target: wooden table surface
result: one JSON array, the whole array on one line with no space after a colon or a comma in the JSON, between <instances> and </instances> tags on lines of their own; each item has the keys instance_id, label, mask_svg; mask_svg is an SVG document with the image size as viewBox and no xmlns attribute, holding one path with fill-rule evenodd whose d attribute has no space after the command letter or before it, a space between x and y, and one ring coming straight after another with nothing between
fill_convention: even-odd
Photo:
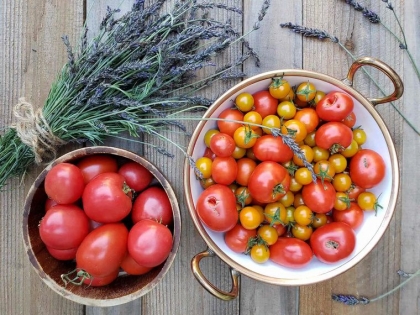
<instances>
[{"instance_id":1,"label":"wooden table surface","mask_svg":"<svg viewBox=\"0 0 420 315\"><path fill-rule=\"evenodd\" d=\"M133 302L116 307L100 308L81 305L61 297L46 286L36 274L29 262L23 246L21 227L24 199L32 182L43 167L32 168L23 179L11 179L0 197L0 315L27 314L53 315L58 314L171 314L302 314L420 314L420 281L416 279L394 294L366 306L344 306L331 300L331 293L350 293L374 298L403 281L395 272L399 269L414 273L420 266L420 247L418 239L420 193L420 170L417 166L417 158L420 154L419 135L414 132L389 103L376 107L389 129L395 144L400 164L401 187L395 213L387 230L377 245L358 265L333 279L317 284L298 287L284 287L266 284L241 276L240 297L230 302L221 301L209 294L195 279L190 269L191 258L206 247L189 217L183 193L182 175L184 156L168 144L175 157L173 161L137 144L123 141L106 143L139 152L158 166L173 185L180 204L182 220L181 246L171 270L152 292ZM325 30L340 39L354 56L371 56L379 58L390 65L401 77L405 84L405 96L394 105L419 129L418 92L420 85L405 51L400 49L397 41L383 25L370 23L362 14L343 1L335 0L272 0L269 11L259 30L249 35L249 41L261 57L261 66L257 69L253 63L246 63L244 70L249 76L273 69L297 68L321 72L340 79L345 77L352 60L339 45L326 41L304 38L279 27L280 23L290 22ZM68 57L60 36L67 34L73 43L77 41L85 20L93 32L106 11L107 5L129 9L134 0L76 0L70 1L48 0L2 0L0 6L0 129L13 123L12 108L21 96L41 107L54 79ZM393 0L392 4L404 30L409 49L416 61L420 64L420 3L416 0ZM263 0L221 0L220 2L243 9L243 15L234 17L235 26L244 32L251 29ZM216 285L226 290L230 288L229 269L219 258L203 260L202 269ZM402 37L392 11L381 0L366 0L359 3L378 13L384 25ZM362 74L357 74L355 87L367 96L380 96L377 88ZM235 83L213 85L206 93L214 98ZM390 90L387 79L373 71L380 83ZM188 139L180 136L176 141L187 146ZM66 146L61 153L72 150L76 146ZM188 125L192 132L196 122ZM223 21L228 17L220 16Z\"/></svg>"}]
</instances>

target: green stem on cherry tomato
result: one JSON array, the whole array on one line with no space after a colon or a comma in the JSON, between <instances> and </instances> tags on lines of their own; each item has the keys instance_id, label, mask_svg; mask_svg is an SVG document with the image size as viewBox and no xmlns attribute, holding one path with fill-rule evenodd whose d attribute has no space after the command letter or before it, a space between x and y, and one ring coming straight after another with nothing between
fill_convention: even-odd
<instances>
[{"instance_id":1,"label":"green stem on cherry tomato","mask_svg":"<svg viewBox=\"0 0 420 315\"><path fill-rule=\"evenodd\" d=\"M65 287L70 283L74 285L78 285L78 286L82 285L85 280L90 279L92 280L93 278L91 275L84 270L77 268L73 270L66 274L61 274L61 278L64 283ZM69 277L74 274L76 275L72 278Z\"/></svg>"}]
</instances>

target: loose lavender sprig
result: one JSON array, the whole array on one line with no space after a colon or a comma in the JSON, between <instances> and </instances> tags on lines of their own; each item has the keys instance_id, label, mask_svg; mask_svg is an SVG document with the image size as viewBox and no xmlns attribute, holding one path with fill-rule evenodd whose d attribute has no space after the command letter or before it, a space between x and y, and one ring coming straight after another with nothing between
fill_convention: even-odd
<instances>
[{"instance_id":1,"label":"loose lavender sprig","mask_svg":"<svg viewBox=\"0 0 420 315\"><path fill-rule=\"evenodd\" d=\"M345 0L346 3L352 6L353 6L356 11L361 11L365 17L367 17L371 23L379 23L380 21L380 19L378 15L374 12L363 6L359 3L355 1L351 0Z\"/></svg>"},{"instance_id":2,"label":"loose lavender sprig","mask_svg":"<svg viewBox=\"0 0 420 315\"><path fill-rule=\"evenodd\" d=\"M283 28L287 28L296 33L301 34L306 37L313 37L321 40L328 39L332 42L338 44L353 60L357 59L352 53L337 37L332 35L325 31L314 28L310 28L302 26L289 22L287 23L283 23L279 25ZM390 102L391 105L396 111L416 134L420 136L420 132L408 119L399 109L394 103L395 102ZM361 69L372 81L383 95L386 95L384 91L379 84L363 66Z\"/></svg>"},{"instance_id":3,"label":"loose lavender sprig","mask_svg":"<svg viewBox=\"0 0 420 315\"><path fill-rule=\"evenodd\" d=\"M402 39L393 31L385 24L382 21L378 15L372 11L365 7L364 7L356 2L349 0L345 0L346 3L353 6L359 12L361 7L364 15L369 19L370 22L381 25L396 39L399 44L399 48L405 50L407 54L415 72L420 82L420 71L419 67L415 61L409 49L404 30L402 26L399 18L392 4L389 0L382 0L382 2L386 3L386 8L391 10L398 25L400 31L402 35ZM370 18L374 16L376 18Z\"/></svg>"},{"instance_id":4,"label":"loose lavender sprig","mask_svg":"<svg viewBox=\"0 0 420 315\"><path fill-rule=\"evenodd\" d=\"M416 276L420 275L420 268L416 273L410 274L400 270L397 271L397 275L408 278L402 282L394 288L383 294L371 299L364 297L359 298L352 295L338 294L333 294L332 297L333 300L350 306L359 305L357 304L365 305L379 300L393 293L398 290L410 281L414 279Z\"/></svg>"}]
</instances>

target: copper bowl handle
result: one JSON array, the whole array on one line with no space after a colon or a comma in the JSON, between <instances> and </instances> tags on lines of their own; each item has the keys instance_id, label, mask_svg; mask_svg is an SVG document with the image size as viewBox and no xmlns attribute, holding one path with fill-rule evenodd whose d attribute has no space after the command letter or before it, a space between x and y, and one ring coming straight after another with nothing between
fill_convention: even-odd
<instances>
[{"instance_id":1,"label":"copper bowl handle","mask_svg":"<svg viewBox=\"0 0 420 315\"><path fill-rule=\"evenodd\" d=\"M226 292L221 290L213 285L204 275L201 270L199 266L201 259L208 257L214 257L215 253L210 249L208 249L194 256L191 262L192 271L194 275L198 281L208 292L212 294L216 297L223 300L227 301L235 299L239 293L239 285L240 273L235 270L236 269L230 268L232 280L232 288L230 292Z\"/></svg>"},{"instance_id":2,"label":"copper bowl handle","mask_svg":"<svg viewBox=\"0 0 420 315\"><path fill-rule=\"evenodd\" d=\"M346 85L352 86L354 76L357 70L363 66L371 66L379 70L385 74L392 82L394 86L394 92L387 96L380 98L368 98L369 101L374 105L390 102L398 99L402 96L404 89L402 80L399 76L393 69L383 62L375 58L369 57L363 57L353 62L349 69L347 76L343 81Z\"/></svg>"}]
</instances>

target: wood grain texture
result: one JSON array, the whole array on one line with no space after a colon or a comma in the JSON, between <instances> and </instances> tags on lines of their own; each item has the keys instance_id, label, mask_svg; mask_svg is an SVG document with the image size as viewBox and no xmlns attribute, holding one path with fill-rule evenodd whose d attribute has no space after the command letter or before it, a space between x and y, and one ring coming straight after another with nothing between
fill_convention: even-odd
<instances>
[{"instance_id":1,"label":"wood grain texture","mask_svg":"<svg viewBox=\"0 0 420 315\"><path fill-rule=\"evenodd\" d=\"M184 154L172 145L146 136L144 140L160 145L175 155L172 159L156 153L154 149L135 142L111 139L104 143L142 154L158 167L170 181L177 196L181 211L182 225L181 243L174 264L161 283L140 299L120 306L104 308L87 307L69 301L50 290L34 272L23 249L21 233L21 217L24 198L32 182L43 167L33 168L21 182L13 179L0 195L0 300L0 314L41 314L108 315L139 314L143 315L180 314L243 314L338 314L420 314L420 281L415 279L401 290L383 299L365 306L348 307L334 302L330 298L332 293L345 293L373 298L396 286L402 281L395 273L400 268L408 272L415 272L420 266L420 248L417 235L420 219L418 215L420 170L416 158L420 152L418 136L403 120L390 103L376 106L393 138L400 164L401 187L395 213L387 231L372 252L353 268L332 280L313 285L297 287L284 287L267 284L242 276L240 296L235 301L225 302L212 296L195 280L190 268L190 261L194 255L206 249L206 245L192 223L184 199L183 174ZM290 22L325 30L340 39L355 57L366 56L377 57L387 63L401 75L405 84L405 93L402 99L394 103L419 129L417 96L420 83L405 52L400 49L394 37L383 25L370 23L364 16L343 1L329 0L273 0L267 15L260 25L260 29L247 37L251 45L261 57L261 66L257 68L252 61L247 61L243 69L249 76L273 69L299 68L325 73L337 78L344 78L353 59L337 44L303 37L280 27L280 23ZM66 51L60 37L67 33L72 43L76 43L84 22L85 16L92 37L109 6L127 11L135 0L83 0L69 1L47 0L0 1L0 129L12 123L12 108L20 96L24 96L36 106L41 106L58 71L66 61ZM416 0L393 0L392 4L405 30L409 49L417 63L420 63L420 3ZM243 16L214 9L211 15L222 21L230 19L237 30L246 33L254 25L263 0L220 0L225 4L243 9ZM230 290L229 267L216 257L202 260L201 268L210 281L223 290ZM385 26L401 37L395 17L383 1L367 0L360 3L377 13ZM380 96L379 89L360 71L356 74L355 87L368 97ZM238 81L217 82L201 92L205 96L215 98ZM387 93L392 89L388 80L376 70L367 69ZM237 45L214 62L218 65L230 60L243 50ZM170 131L166 136L183 147L188 145L188 136ZM192 120L186 123L189 133L193 131L198 122ZM168 0L163 10L169 10L176 0ZM210 74L214 69L202 69L201 75ZM62 152L69 151L73 147L65 147Z\"/></svg>"},{"instance_id":2,"label":"wood grain texture","mask_svg":"<svg viewBox=\"0 0 420 315\"><path fill-rule=\"evenodd\" d=\"M74 1L63 3L56 1L6 1L1 3L0 30L0 41L2 45L0 71L1 125L2 129L10 124L12 120L12 107L17 101L19 97L23 96L35 106L42 106L49 91L52 82L67 59L65 47L60 38L66 33L73 42L79 34L82 23L83 11L82 1ZM46 286L34 272L24 251L21 233L22 229L21 225L24 200L29 187L41 168L38 167L29 172L20 186L19 180L12 180L0 196L0 205L2 212L0 219L0 249L1 253L0 268L0 280L2 284L0 291L0 314L80 314L83 310L83 306L71 302L57 295Z\"/></svg>"}]
</instances>

